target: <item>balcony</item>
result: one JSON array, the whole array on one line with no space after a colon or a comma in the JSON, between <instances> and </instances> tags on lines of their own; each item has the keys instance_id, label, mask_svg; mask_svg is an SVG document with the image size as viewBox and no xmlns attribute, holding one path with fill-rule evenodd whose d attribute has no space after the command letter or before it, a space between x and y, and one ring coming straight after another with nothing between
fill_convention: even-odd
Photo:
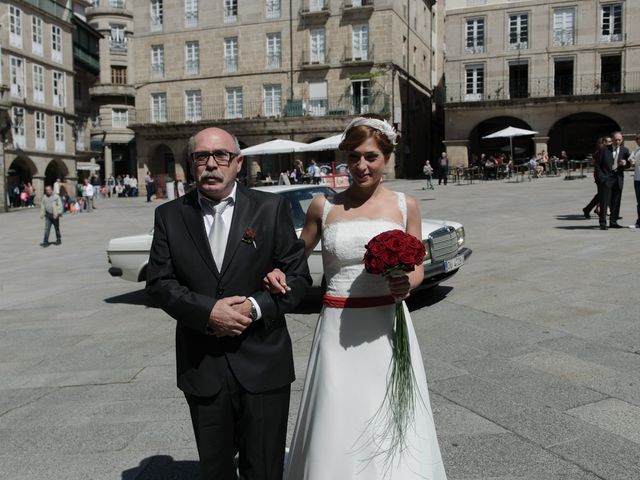
<instances>
[{"instance_id":1,"label":"balcony","mask_svg":"<svg viewBox=\"0 0 640 480\"><path fill-rule=\"evenodd\" d=\"M313 53L306 51L303 52L300 62L300 68L307 70L318 70L327 69L330 67L329 56L329 48L323 52Z\"/></svg>"},{"instance_id":2,"label":"balcony","mask_svg":"<svg viewBox=\"0 0 640 480\"><path fill-rule=\"evenodd\" d=\"M45 12L62 20L68 22L72 22L73 14L72 10L64 6L63 6L52 0L23 0L27 3Z\"/></svg>"},{"instance_id":3,"label":"balcony","mask_svg":"<svg viewBox=\"0 0 640 480\"><path fill-rule=\"evenodd\" d=\"M277 116L285 118L304 117L348 116L366 113L374 113L386 116L390 114L390 99L389 95L379 93L361 98L354 98L349 95L336 96L325 99L296 99L282 102L278 115L274 115L274 111L269 111L269 116ZM136 109L135 118L129 117L129 125L176 124L184 124L189 116L186 107L167 108L160 121L154 121L153 111L149 109ZM232 121L239 120L262 119L266 118L265 105L262 100L246 101L236 110L243 112L234 117ZM200 112L202 121L211 121L230 120L224 103L218 104L202 104Z\"/></svg>"},{"instance_id":4,"label":"balcony","mask_svg":"<svg viewBox=\"0 0 640 480\"><path fill-rule=\"evenodd\" d=\"M116 38L110 37L109 42L110 52L118 54L126 54L128 50L128 43L127 38Z\"/></svg>"},{"instance_id":5,"label":"balcony","mask_svg":"<svg viewBox=\"0 0 640 480\"><path fill-rule=\"evenodd\" d=\"M135 89L132 85L112 84L97 84L89 89L89 94L93 97L108 97L110 96L127 97L135 98Z\"/></svg>"},{"instance_id":6,"label":"balcony","mask_svg":"<svg viewBox=\"0 0 640 480\"><path fill-rule=\"evenodd\" d=\"M445 103L471 103L483 101L498 101L515 100L519 102L534 98L542 99L547 98L586 96L596 96L610 94L633 93L640 93L640 72L619 73L608 73L600 75L582 75L547 77L536 77L528 79L526 98L517 98L522 92L518 89L510 88L509 78L498 80L486 80L482 92L471 95L466 93L467 83L447 83Z\"/></svg>"},{"instance_id":7,"label":"balcony","mask_svg":"<svg viewBox=\"0 0 640 480\"><path fill-rule=\"evenodd\" d=\"M102 0L99 2L94 2L93 6L86 9L85 12L88 18L92 19L96 16L101 16L101 15L133 18L133 11L127 7L125 2L112 2L108 0Z\"/></svg>"},{"instance_id":8,"label":"balcony","mask_svg":"<svg viewBox=\"0 0 640 480\"><path fill-rule=\"evenodd\" d=\"M342 9L343 15L360 14L364 13L366 14L372 12L374 9L374 0L345 0L343 4Z\"/></svg>"},{"instance_id":9,"label":"balcony","mask_svg":"<svg viewBox=\"0 0 640 480\"><path fill-rule=\"evenodd\" d=\"M95 56L88 53L76 45L74 45L73 48L74 61L82 65L91 72L95 74L99 74L100 68L99 59Z\"/></svg>"},{"instance_id":10,"label":"balcony","mask_svg":"<svg viewBox=\"0 0 640 480\"><path fill-rule=\"evenodd\" d=\"M372 66L374 63L374 45L371 45L365 50L362 49L358 50L351 48L345 47L341 60L341 64L346 67Z\"/></svg>"},{"instance_id":11,"label":"balcony","mask_svg":"<svg viewBox=\"0 0 640 480\"><path fill-rule=\"evenodd\" d=\"M328 5L325 1L321 0L309 0L304 3L302 7L299 11L300 16L306 19L312 19L325 20L331 15L330 9Z\"/></svg>"}]
</instances>

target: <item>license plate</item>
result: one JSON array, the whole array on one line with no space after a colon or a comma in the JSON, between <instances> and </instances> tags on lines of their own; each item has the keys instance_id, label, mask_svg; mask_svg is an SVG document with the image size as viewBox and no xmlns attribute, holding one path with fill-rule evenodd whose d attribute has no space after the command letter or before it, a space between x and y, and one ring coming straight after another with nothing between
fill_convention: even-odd
<instances>
[{"instance_id":1,"label":"license plate","mask_svg":"<svg viewBox=\"0 0 640 480\"><path fill-rule=\"evenodd\" d=\"M445 272L449 272L459 268L464 264L464 256L462 255L458 255L460 256L457 256L452 259L446 260L444 263L444 270Z\"/></svg>"}]
</instances>

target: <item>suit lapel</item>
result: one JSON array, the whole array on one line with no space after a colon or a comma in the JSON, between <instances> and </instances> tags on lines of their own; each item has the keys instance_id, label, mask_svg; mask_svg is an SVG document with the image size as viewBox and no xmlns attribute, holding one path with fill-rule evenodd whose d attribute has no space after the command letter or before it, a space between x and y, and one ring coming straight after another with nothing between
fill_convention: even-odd
<instances>
[{"instance_id":1,"label":"suit lapel","mask_svg":"<svg viewBox=\"0 0 640 480\"><path fill-rule=\"evenodd\" d=\"M198 201L197 190L195 189L185 196L182 208L182 213L184 222L196 248L209 268L218 279L220 276L214 262L206 232L204 225L202 210Z\"/></svg>"},{"instance_id":2,"label":"suit lapel","mask_svg":"<svg viewBox=\"0 0 640 480\"><path fill-rule=\"evenodd\" d=\"M247 228L252 228L251 222L253 218L253 213L255 210L255 200L248 189L239 184L237 186L235 203L232 221L230 228L221 271L221 275L224 275L240 244L243 236Z\"/></svg>"}]
</instances>

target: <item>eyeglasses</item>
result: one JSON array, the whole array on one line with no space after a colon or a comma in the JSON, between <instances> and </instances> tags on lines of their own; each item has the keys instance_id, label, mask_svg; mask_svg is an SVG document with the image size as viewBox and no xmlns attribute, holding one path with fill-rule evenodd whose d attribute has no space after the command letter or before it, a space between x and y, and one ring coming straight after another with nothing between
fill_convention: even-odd
<instances>
[{"instance_id":1,"label":"eyeglasses","mask_svg":"<svg viewBox=\"0 0 640 480\"><path fill-rule=\"evenodd\" d=\"M219 166L227 166L240 154L221 149L221 150L209 151L200 151L192 152L191 155L192 161L198 166L206 165L212 155L214 159Z\"/></svg>"}]
</instances>

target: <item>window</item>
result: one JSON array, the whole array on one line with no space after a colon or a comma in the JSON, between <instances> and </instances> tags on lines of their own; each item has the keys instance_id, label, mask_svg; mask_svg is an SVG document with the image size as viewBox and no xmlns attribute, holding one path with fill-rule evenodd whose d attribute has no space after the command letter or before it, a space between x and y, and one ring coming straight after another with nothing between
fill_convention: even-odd
<instances>
[{"instance_id":1,"label":"window","mask_svg":"<svg viewBox=\"0 0 640 480\"><path fill-rule=\"evenodd\" d=\"M484 53L485 37L485 25L484 18L477 18L473 19L467 19L466 25L465 53L475 54L478 53Z\"/></svg>"},{"instance_id":2,"label":"window","mask_svg":"<svg viewBox=\"0 0 640 480\"><path fill-rule=\"evenodd\" d=\"M33 64L32 67L32 74L33 92L34 102L39 103L45 103L44 69L41 65Z\"/></svg>"},{"instance_id":3,"label":"window","mask_svg":"<svg viewBox=\"0 0 640 480\"><path fill-rule=\"evenodd\" d=\"M167 108L166 93L151 94L152 108L152 122L158 123L167 122Z\"/></svg>"},{"instance_id":4,"label":"window","mask_svg":"<svg viewBox=\"0 0 640 480\"><path fill-rule=\"evenodd\" d=\"M198 22L198 0L185 0L185 27L193 27L197 26Z\"/></svg>"},{"instance_id":5,"label":"window","mask_svg":"<svg viewBox=\"0 0 640 480\"><path fill-rule=\"evenodd\" d=\"M150 27L151 31L162 31L163 27L163 4L162 0L150 0Z\"/></svg>"},{"instance_id":6,"label":"window","mask_svg":"<svg viewBox=\"0 0 640 480\"><path fill-rule=\"evenodd\" d=\"M112 126L115 128L128 128L128 109L117 109L113 108L112 111Z\"/></svg>"},{"instance_id":7,"label":"window","mask_svg":"<svg viewBox=\"0 0 640 480\"><path fill-rule=\"evenodd\" d=\"M61 63L63 62L62 47L62 32L61 28L55 25L51 25L52 45L52 59L54 62Z\"/></svg>"},{"instance_id":8,"label":"window","mask_svg":"<svg viewBox=\"0 0 640 480\"><path fill-rule=\"evenodd\" d=\"M279 117L281 114L281 85L266 85L263 87L264 105L263 112L265 116L270 117Z\"/></svg>"},{"instance_id":9,"label":"window","mask_svg":"<svg viewBox=\"0 0 640 480\"><path fill-rule=\"evenodd\" d=\"M74 79L74 99L75 105L76 107L82 104L82 83L78 80Z\"/></svg>"},{"instance_id":10,"label":"window","mask_svg":"<svg viewBox=\"0 0 640 480\"><path fill-rule=\"evenodd\" d=\"M553 15L553 46L568 46L574 44L575 8L562 8L560 9L555 9Z\"/></svg>"},{"instance_id":11,"label":"window","mask_svg":"<svg viewBox=\"0 0 640 480\"><path fill-rule=\"evenodd\" d=\"M127 84L127 66L111 66L111 84Z\"/></svg>"},{"instance_id":12,"label":"window","mask_svg":"<svg viewBox=\"0 0 640 480\"><path fill-rule=\"evenodd\" d=\"M606 42L623 41L622 10L622 4L610 4L608 5L602 5L601 16L601 40Z\"/></svg>"},{"instance_id":13,"label":"window","mask_svg":"<svg viewBox=\"0 0 640 480\"><path fill-rule=\"evenodd\" d=\"M21 99L25 97L24 72L24 60L20 58L16 57L10 57L10 70L11 96Z\"/></svg>"},{"instance_id":14,"label":"window","mask_svg":"<svg viewBox=\"0 0 640 480\"><path fill-rule=\"evenodd\" d=\"M39 150L46 150L46 117L44 113L36 110L35 115L35 148Z\"/></svg>"},{"instance_id":15,"label":"window","mask_svg":"<svg viewBox=\"0 0 640 480\"><path fill-rule=\"evenodd\" d=\"M325 33L324 29L316 29L310 31L310 62L313 64L325 64Z\"/></svg>"},{"instance_id":16,"label":"window","mask_svg":"<svg viewBox=\"0 0 640 480\"><path fill-rule=\"evenodd\" d=\"M528 14L517 14L509 16L509 47L513 49L524 49L528 48Z\"/></svg>"},{"instance_id":17,"label":"window","mask_svg":"<svg viewBox=\"0 0 640 480\"><path fill-rule=\"evenodd\" d=\"M243 100L242 87L233 87L225 89L225 118L230 119L238 118L242 118L243 114Z\"/></svg>"},{"instance_id":18,"label":"window","mask_svg":"<svg viewBox=\"0 0 640 480\"><path fill-rule=\"evenodd\" d=\"M554 95L573 95L574 71L574 59L554 59Z\"/></svg>"},{"instance_id":19,"label":"window","mask_svg":"<svg viewBox=\"0 0 640 480\"><path fill-rule=\"evenodd\" d=\"M64 117L60 115L55 115L54 118L55 145L55 152L65 152L65 142L64 121Z\"/></svg>"},{"instance_id":20,"label":"window","mask_svg":"<svg viewBox=\"0 0 640 480\"><path fill-rule=\"evenodd\" d=\"M9 35L9 43L10 45L21 49L23 44L22 39L22 11L18 8L12 5L9 5L9 20L10 26Z\"/></svg>"},{"instance_id":21,"label":"window","mask_svg":"<svg viewBox=\"0 0 640 480\"><path fill-rule=\"evenodd\" d=\"M309 104L310 114L316 116L324 116L327 112L327 81L318 81L316 82L309 82Z\"/></svg>"},{"instance_id":22,"label":"window","mask_svg":"<svg viewBox=\"0 0 640 480\"><path fill-rule=\"evenodd\" d=\"M191 42L187 42L185 45L185 73L188 75L197 75L199 72L199 42L195 41Z\"/></svg>"},{"instance_id":23,"label":"window","mask_svg":"<svg viewBox=\"0 0 640 480\"><path fill-rule=\"evenodd\" d=\"M125 25L111 24L110 27L110 35L109 40L111 52L127 53L127 40L125 30Z\"/></svg>"},{"instance_id":24,"label":"window","mask_svg":"<svg viewBox=\"0 0 640 480\"><path fill-rule=\"evenodd\" d=\"M370 80L355 80L351 82L352 104L352 114L356 114L356 115L369 113L370 103Z\"/></svg>"},{"instance_id":25,"label":"window","mask_svg":"<svg viewBox=\"0 0 640 480\"><path fill-rule=\"evenodd\" d=\"M192 122L197 122L202 119L201 96L201 90L194 90L190 91L185 91L185 121Z\"/></svg>"},{"instance_id":26,"label":"window","mask_svg":"<svg viewBox=\"0 0 640 480\"><path fill-rule=\"evenodd\" d=\"M352 28L352 60L368 60L368 25L354 25Z\"/></svg>"},{"instance_id":27,"label":"window","mask_svg":"<svg viewBox=\"0 0 640 480\"><path fill-rule=\"evenodd\" d=\"M238 8L238 4L237 0L224 0L224 23L233 23L237 21Z\"/></svg>"},{"instance_id":28,"label":"window","mask_svg":"<svg viewBox=\"0 0 640 480\"><path fill-rule=\"evenodd\" d=\"M41 56L43 55L43 23L41 18L33 15L32 20L32 53Z\"/></svg>"},{"instance_id":29,"label":"window","mask_svg":"<svg viewBox=\"0 0 640 480\"><path fill-rule=\"evenodd\" d=\"M151 69L153 78L160 78L164 77L164 49L163 45L156 45L151 47Z\"/></svg>"},{"instance_id":30,"label":"window","mask_svg":"<svg viewBox=\"0 0 640 480\"><path fill-rule=\"evenodd\" d=\"M603 55L601 58L601 93L616 93L621 92L622 81L622 59L621 55L618 54L614 55Z\"/></svg>"},{"instance_id":31,"label":"window","mask_svg":"<svg viewBox=\"0 0 640 480\"><path fill-rule=\"evenodd\" d=\"M53 98L53 102L54 106L62 108L66 107L65 90L65 77L63 72L52 71L52 80Z\"/></svg>"},{"instance_id":32,"label":"window","mask_svg":"<svg viewBox=\"0 0 640 480\"><path fill-rule=\"evenodd\" d=\"M466 67L466 80L465 101L473 101L482 100L484 93L484 65L470 65Z\"/></svg>"},{"instance_id":33,"label":"window","mask_svg":"<svg viewBox=\"0 0 640 480\"><path fill-rule=\"evenodd\" d=\"M234 72L238 70L238 41L237 37L233 37L224 39L224 49L225 71L228 72Z\"/></svg>"},{"instance_id":34,"label":"window","mask_svg":"<svg viewBox=\"0 0 640 480\"><path fill-rule=\"evenodd\" d=\"M509 92L510 98L528 98L528 62L516 62L518 61L509 63Z\"/></svg>"},{"instance_id":35,"label":"window","mask_svg":"<svg viewBox=\"0 0 640 480\"><path fill-rule=\"evenodd\" d=\"M110 7L115 8L124 9L125 7L125 0L110 0Z\"/></svg>"},{"instance_id":36,"label":"window","mask_svg":"<svg viewBox=\"0 0 640 480\"><path fill-rule=\"evenodd\" d=\"M311 12L315 12L323 10L325 7L325 1L323 0L309 0L309 9Z\"/></svg>"},{"instance_id":37,"label":"window","mask_svg":"<svg viewBox=\"0 0 640 480\"><path fill-rule=\"evenodd\" d=\"M267 35L267 68L271 68L276 69L281 67L281 33L272 33Z\"/></svg>"},{"instance_id":38,"label":"window","mask_svg":"<svg viewBox=\"0 0 640 480\"><path fill-rule=\"evenodd\" d=\"M20 107L13 107L12 109L13 141L14 147L25 148L25 112L24 108Z\"/></svg>"},{"instance_id":39,"label":"window","mask_svg":"<svg viewBox=\"0 0 640 480\"><path fill-rule=\"evenodd\" d=\"M279 18L281 15L281 0L266 0L266 18Z\"/></svg>"}]
</instances>

